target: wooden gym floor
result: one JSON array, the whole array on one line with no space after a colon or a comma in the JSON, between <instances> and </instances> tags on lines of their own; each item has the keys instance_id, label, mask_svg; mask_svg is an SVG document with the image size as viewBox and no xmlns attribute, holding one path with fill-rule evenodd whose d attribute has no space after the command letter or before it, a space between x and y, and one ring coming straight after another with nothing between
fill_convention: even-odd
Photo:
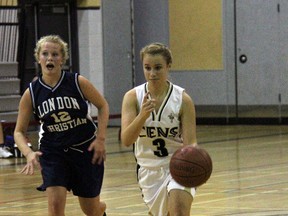
<instances>
[{"instance_id":1,"label":"wooden gym floor","mask_svg":"<svg viewBox=\"0 0 288 216\"><path fill-rule=\"evenodd\" d=\"M263 216L288 215L288 126L247 126L243 125L231 126L206 126L200 125L197 129L198 143L210 153L214 163L213 173L209 181L198 189L196 197L193 203L191 215L200 216L221 216L225 215L246 216ZM105 176L101 199L107 203L107 216L147 215L147 209L142 200L140 191L137 184L135 173L135 162L133 157L132 148L122 147L118 141L118 128L109 128L107 143L107 156ZM34 190L41 182L39 171L33 176L26 176L18 174L26 161L22 158L13 158L9 159L0 159L0 216L40 216L47 215L47 204L45 193ZM77 198L68 193L66 208L66 216L76 216L83 215L79 207Z\"/></svg>"}]
</instances>

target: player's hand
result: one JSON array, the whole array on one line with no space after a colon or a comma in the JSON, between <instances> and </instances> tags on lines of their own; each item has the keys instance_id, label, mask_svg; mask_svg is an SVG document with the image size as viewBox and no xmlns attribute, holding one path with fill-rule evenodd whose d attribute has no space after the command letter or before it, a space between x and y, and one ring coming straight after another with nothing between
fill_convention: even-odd
<instances>
[{"instance_id":1,"label":"player's hand","mask_svg":"<svg viewBox=\"0 0 288 216\"><path fill-rule=\"evenodd\" d=\"M27 175L33 175L35 170L35 167L41 169L40 163L39 162L39 158L42 154L43 153L39 151L33 152L35 151L31 151L26 157L27 161L27 163L24 167L20 172L21 173Z\"/></svg>"},{"instance_id":2,"label":"player's hand","mask_svg":"<svg viewBox=\"0 0 288 216\"><path fill-rule=\"evenodd\" d=\"M90 145L88 149L88 151L92 151L94 150L92 161L93 164L97 163L100 164L106 160L106 154L105 143L105 139L96 137L96 138Z\"/></svg>"},{"instance_id":3,"label":"player's hand","mask_svg":"<svg viewBox=\"0 0 288 216\"><path fill-rule=\"evenodd\" d=\"M150 92L147 92L144 97L142 104L142 107L140 113L143 115L147 118L151 115L149 114L155 110L156 102L155 104L155 99L153 99L149 98Z\"/></svg>"}]
</instances>

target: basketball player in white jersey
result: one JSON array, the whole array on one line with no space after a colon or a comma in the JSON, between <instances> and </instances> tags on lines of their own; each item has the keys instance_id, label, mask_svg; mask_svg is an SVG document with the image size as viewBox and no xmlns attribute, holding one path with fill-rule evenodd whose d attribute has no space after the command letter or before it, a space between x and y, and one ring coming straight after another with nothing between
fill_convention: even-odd
<instances>
[{"instance_id":1,"label":"basketball player in white jersey","mask_svg":"<svg viewBox=\"0 0 288 216\"><path fill-rule=\"evenodd\" d=\"M142 61L145 78L147 82L134 88L126 93L123 99L122 108L121 137L122 144L126 146L134 145L134 152L137 163L138 182L143 196L143 200L149 209L149 215L158 216L189 216L193 198L195 195L195 188L186 188L175 182L170 173L169 168L169 164L172 154L180 147L186 145L197 145L196 134L196 125L195 108L191 97L180 87L171 83L168 79L168 73L172 63L172 58L171 51L164 45L160 43L153 43L148 45L141 50L140 55Z\"/></svg>"}]
</instances>

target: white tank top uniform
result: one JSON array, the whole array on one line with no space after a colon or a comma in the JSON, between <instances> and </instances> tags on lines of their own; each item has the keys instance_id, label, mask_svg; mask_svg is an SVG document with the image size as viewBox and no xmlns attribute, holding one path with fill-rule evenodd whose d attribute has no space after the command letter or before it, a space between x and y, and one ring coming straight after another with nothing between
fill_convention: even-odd
<instances>
[{"instance_id":1,"label":"white tank top uniform","mask_svg":"<svg viewBox=\"0 0 288 216\"><path fill-rule=\"evenodd\" d=\"M143 196L144 201L149 208L149 214L157 216L166 216L168 213L168 194L171 189L176 189L185 190L195 197L195 188L186 188L180 185L173 180L170 174L169 167L170 160L174 152L182 145L182 141L180 137L181 132L180 119L180 111L182 103L182 98L184 89L169 82L169 89L157 113L154 110L146 121L134 146L134 152L139 169L138 172L138 180ZM141 85L136 87L135 87L138 104L138 109L141 109L142 103L145 95L148 91L148 82Z\"/></svg>"}]
</instances>

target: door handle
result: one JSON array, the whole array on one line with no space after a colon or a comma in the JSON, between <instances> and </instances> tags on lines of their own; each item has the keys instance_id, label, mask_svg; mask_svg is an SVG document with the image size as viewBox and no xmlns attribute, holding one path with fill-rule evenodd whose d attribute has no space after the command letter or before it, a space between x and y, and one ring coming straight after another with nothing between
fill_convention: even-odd
<instances>
[{"instance_id":1,"label":"door handle","mask_svg":"<svg viewBox=\"0 0 288 216\"><path fill-rule=\"evenodd\" d=\"M239 56L239 61L244 64L245 63L246 63L248 59L246 55L244 54L243 54Z\"/></svg>"}]
</instances>

